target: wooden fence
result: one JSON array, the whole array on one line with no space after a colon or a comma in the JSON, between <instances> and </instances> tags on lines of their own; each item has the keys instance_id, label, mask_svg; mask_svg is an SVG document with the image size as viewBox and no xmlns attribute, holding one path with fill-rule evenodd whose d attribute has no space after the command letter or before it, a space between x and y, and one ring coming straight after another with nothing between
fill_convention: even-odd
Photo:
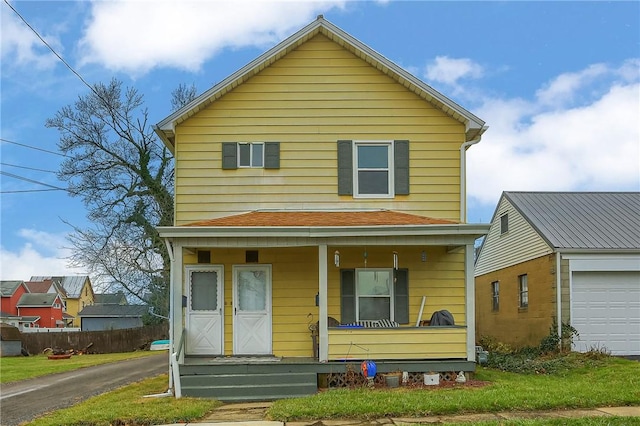
<instances>
[{"instance_id":1,"label":"wooden fence","mask_svg":"<svg viewBox=\"0 0 640 426\"><path fill-rule=\"evenodd\" d=\"M68 350L82 350L88 347L88 353L109 353L130 352L135 350L148 349L151 342L155 340L168 339L168 324L163 324L147 326L139 328L99 331L64 332L48 333L21 333L22 346L31 354L42 353L46 348Z\"/></svg>"}]
</instances>

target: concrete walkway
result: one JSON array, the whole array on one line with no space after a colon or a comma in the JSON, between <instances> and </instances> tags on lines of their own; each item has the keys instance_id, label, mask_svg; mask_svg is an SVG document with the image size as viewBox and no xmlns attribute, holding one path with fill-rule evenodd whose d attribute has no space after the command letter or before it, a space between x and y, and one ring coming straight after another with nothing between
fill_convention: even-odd
<instances>
[{"instance_id":1,"label":"concrete walkway","mask_svg":"<svg viewBox=\"0 0 640 426\"><path fill-rule=\"evenodd\" d=\"M613 416L638 417L640 422L640 406L626 407L606 407L591 409L561 410L526 412L506 412L462 415L438 415L422 417L391 417L369 420L340 419L284 422L266 420L266 413L271 404L267 402L251 403L226 404L219 407L205 419L197 422L175 424L166 426L183 426L187 425L202 426L321 426L335 426L396 425L400 426L419 423L423 424L472 423L483 421L506 421L515 419L596 417Z\"/></svg>"}]
</instances>

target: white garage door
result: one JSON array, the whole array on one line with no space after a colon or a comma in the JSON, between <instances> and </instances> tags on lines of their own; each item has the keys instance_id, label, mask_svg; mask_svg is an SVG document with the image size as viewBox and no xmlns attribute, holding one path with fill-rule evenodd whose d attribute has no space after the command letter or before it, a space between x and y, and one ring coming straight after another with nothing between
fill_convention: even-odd
<instances>
[{"instance_id":1,"label":"white garage door","mask_svg":"<svg viewBox=\"0 0 640 426\"><path fill-rule=\"evenodd\" d=\"M571 324L578 330L579 338L574 340L574 350L585 352L595 348L606 348L614 355L640 355L640 272L573 272L572 289Z\"/></svg>"}]
</instances>

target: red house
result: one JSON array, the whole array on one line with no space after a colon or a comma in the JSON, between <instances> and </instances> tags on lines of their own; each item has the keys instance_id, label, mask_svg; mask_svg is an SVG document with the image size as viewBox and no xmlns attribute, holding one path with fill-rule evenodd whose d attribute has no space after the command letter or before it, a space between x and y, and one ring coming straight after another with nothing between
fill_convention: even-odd
<instances>
[{"instance_id":1,"label":"red house","mask_svg":"<svg viewBox=\"0 0 640 426\"><path fill-rule=\"evenodd\" d=\"M36 327L45 328L49 328L64 327L63 312L63 302L59 294L55 293L26 293L21 296L17 304L18 314L23 317L31 316L39 318L35 324Z\"/></svg>"},{"instance_id":2,"label":"red house","mask_svg":"<svg viewBox=\"0 0 640 426\"><path fill-rule=\"evenodd\" d=\"M0 281L0 311L6 315L18 315L18 311L17 304L23 294L29 293L29 290L23 281L16 280L14 281Z\"/></svg>"}]
</instances>

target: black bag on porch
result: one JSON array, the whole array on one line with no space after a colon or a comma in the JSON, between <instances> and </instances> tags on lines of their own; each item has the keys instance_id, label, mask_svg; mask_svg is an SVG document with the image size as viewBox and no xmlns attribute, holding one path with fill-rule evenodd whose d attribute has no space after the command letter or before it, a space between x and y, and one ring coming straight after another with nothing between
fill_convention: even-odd
<instances>
[{"instance_id":1,"label":"black bag on porch","mask_svg":"<svg viewBox=\"0 0 640 426\"><path fill-rule=\"evenodd\" d=\"M429 324L431 326L441 326L454 325L454 319L452 314L447 310L442 310L436 311L432 314Z\"/></svg>"}]
</instances>

